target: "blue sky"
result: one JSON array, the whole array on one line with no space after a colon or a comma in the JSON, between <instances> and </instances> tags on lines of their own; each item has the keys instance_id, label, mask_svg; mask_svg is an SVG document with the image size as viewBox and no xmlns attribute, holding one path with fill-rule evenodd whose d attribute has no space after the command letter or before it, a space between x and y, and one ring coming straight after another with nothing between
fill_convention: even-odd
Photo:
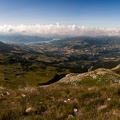
<instances>
[{"instance_id":1,"label":"blue sky","mask_svg":"<svg viewBox=\"0 0 120 120\"><path fill-rule=\"evenodd\" d=\"M24 24L28 25L35 24L54 24L58 22L65 25L74 24L82 26L103 27L120 27L120 0L0 0L0 25L9 24L13 25Z\"/></svg>"}]
</instances>

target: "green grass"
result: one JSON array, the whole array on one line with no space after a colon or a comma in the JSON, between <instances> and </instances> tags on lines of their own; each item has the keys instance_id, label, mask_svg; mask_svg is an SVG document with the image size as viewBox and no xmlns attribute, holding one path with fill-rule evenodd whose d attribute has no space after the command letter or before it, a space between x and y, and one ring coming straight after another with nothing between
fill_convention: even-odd
<instances>
[{"instance_id":1,"label":"green grass","mask_svg":"<svg viewBox=\"0 0 120 120\"><path fill-rule=\"evenodd\" d=\"M76 82L76 84L67 83L57 83L47 86L40 87L38 84L47 82L53 78L57 74L66 74L70 72L69 69L59 69L59 65L55 67L56 66L45 65L41 63L33 63L29 66L25 65L25 67L18 63L14 64L8 64L0 65L0 120L106 120L104 119L111 120L120 120L120 84L114 82L114 79L120 80L119 76L115 74L111 75L112 74L98 75L95 79L90 75L86 76L81 80ZM30 112L26 113L26 109L31 108ZM71 78L73 75L75 76L76 74L71 74ZM73 111L77 109L77 112Z\"/></svg>"},{"instance_id":2,"label":"green grass","mask_svg":"<svg viewBox=\"0 0 120 120\"><path fill-rule=\"evenodd\" d=\"M30 68L33 67L33 69L27 70L27 71L23 69L23 67L19 64L14 64L10 65L0 65L0 85L10 88L17 88L21 86L32 85L37 85L41 83L45 83L52 79L55 75L57 73L59 74L64 73L62 72L60 73L56 71L56 68L54 67L49 66L44 69L41 68L41 63L40 65L36 65L35 67L34 63L32 67L31 65ZM65 74L67 72L65 71L64 71Z\"/></svg>"},{"instance_id":3,"label":"green grass","mask_svg":"<svg viewBox=\"0 0 120 120\"><path fill-rule=\"evenodd\" d=\"M84 120L89 119L87 120L96 119L94 120L108 119L112 120L116 119L116 120L120 118L119 113L120 104L119 101L120 97L118 93L119 89L120 86L107 86L103 88L98 87L96 90L88 90L89 86L85 87L76 86L66 85L66 87L59 85L52 85L47 87L42 87L28 86L24 88L20 88L13 91L14 90L1 89L1 93L5 93L7 91L11 94L9 95L5 95L1 97L0 98L0 119L3 120L32 120L47 120L45 119L54 120L72 120L70 119L77 120ZM106 108L104 108L100 110L98 110L102 105L106 105ZM31 111L28 113L25 112L27 108L31 108ZM78 110L75 114L74 109ZM68 117L72 115L72 118ZM110 100L107 99L110 98ZM22 95L24 94L25 96Z\"/></svg>"}]
</instances>

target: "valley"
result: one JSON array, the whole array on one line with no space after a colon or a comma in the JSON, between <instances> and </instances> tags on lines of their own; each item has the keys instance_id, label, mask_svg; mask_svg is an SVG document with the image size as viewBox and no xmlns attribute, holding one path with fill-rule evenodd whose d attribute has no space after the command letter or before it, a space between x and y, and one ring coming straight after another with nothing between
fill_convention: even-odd
<instances>
[{"instance_id":1,"label":"valley","mask_svg":"<svg viewBox=\"0 0 120 120\"><path fill-rule=\"evenodd\" d=\"M21 85L36 85L48 82L49 80L53 79L56 74L61 75L61 74L76 73L81 73L86 72L90 70L94 70L101 67L106 68L112 68L120 64L120 46L119 37L100 37L96 38L86 37L76 37L74 38L68 38L61 40L56 40L48 43L44 43L28 44L29 45L21 44L6 44L1 42L0 45L0 59L1 81L0 79L1 84L3 84L8 85L5 83L9 83L8 87L9 86L12 86L15 81L16 87L17 87Z\"/></svg>"}]
</instances>

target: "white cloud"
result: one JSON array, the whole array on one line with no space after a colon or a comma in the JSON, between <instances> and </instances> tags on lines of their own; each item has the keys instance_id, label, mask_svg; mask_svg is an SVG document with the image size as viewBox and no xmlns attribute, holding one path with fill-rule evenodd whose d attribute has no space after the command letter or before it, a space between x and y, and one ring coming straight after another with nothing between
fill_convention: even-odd
<instances>
[{"instance_id":1,"label":"white cloud","mask_svg":"<svg viewBox=\"0 0 120 120\"><path fill-rule=\"evenodd\" d=\"M23 34L34 35L51 36L85 36L83 35L90 36L98 36L102 35L115 36L120 36L120 28L118 27L119 28L114 27L114 28L101 27L97 28L93 27L87 27L83 26L69 25L67 26L62 24L56 23L56 24L40 25L41 24L31 25L15 25L17 26L9 25L1 25L0 28L0 33L18 33Z\"/></svg>"}]
</instances>

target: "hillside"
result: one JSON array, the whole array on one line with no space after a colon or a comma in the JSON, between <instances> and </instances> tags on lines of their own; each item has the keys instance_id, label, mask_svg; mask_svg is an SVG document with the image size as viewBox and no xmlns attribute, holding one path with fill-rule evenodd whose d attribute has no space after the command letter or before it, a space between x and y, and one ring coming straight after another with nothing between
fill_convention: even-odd
<instances>
[{"instance_id":1,"label":"hillside","mask_svg":"<svg viewBox=\"0 0 120 120\"><path fill-rule=\"evenodd\" d=\"M120 75L109 69L99 68L99 69L92 71L80 74L78 74L72 73L67 75L63 78L57 82L53 84L45 86L30 86L20 87L14 91L15 90L5 88L1 86L0 89L0 119L3 120L47 120L82 120L106 120L104 119L111 120L119 120L120 118Z\"/></svg>"},{"instance_id":2,"label":"hillside","mask_svg":"<svg viewBox=\"0 0 120 120\"><path fill-rule=\"evenodd\" d=\"M107 119L114 120L120 119L120 73L120 69L119 65L120 63L119 42L119 38L114 40L104 37L99 39L97 38L81 38L74 38L63 40L55 41L51 43L43 43L26 45L22 44L10 44L0 43L0 120L65 120L93 120L93 118L96 120ZM108 39L107 42L103 40ZM114 66L118 65L117 67Z\"/></svg>"}]
</instances>

